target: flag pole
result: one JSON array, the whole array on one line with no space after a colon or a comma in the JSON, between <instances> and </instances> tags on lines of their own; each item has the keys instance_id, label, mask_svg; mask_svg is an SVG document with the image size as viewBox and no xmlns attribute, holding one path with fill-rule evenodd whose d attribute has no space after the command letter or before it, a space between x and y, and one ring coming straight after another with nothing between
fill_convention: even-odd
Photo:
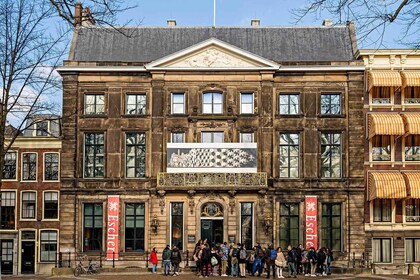
<instances>
[{"instance_id":1,"label":"flag pole","mask_svg":"<svg viewBox=\"0 0 420 280\"><path fill-rule=\"evenodd\" d=\"M216 25L216 0L214 0L214 8L213 23L214 28Z\"/></svg>"}]
</instances>

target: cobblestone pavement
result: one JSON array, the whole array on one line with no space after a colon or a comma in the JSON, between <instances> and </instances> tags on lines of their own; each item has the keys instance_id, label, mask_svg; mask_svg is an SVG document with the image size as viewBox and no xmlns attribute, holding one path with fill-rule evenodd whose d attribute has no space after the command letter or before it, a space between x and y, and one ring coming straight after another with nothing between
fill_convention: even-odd
<instances>
[{"instance_id":1,"label":"cobblestone pavement","mask_svg":"<svg viewBox=\"0 0 420 280\"><path fill-rule=\"evenodd\" d=\"M38 280L74 279L87 280L138 280L136 279L145 280L161 280L168 279L171 277L166 277L160 274L143 273L131 274L120 273L116 274L103 274L105 273L96 275L75 277L73 276L45 276L40 275L34 276L2 276L0 279L5 280L33 280L31 279ZM420 276L412 276L390 275L377 276L365 275L361 276L349 275L333 275L331 276L314 278L310 277L298 276L297 280L298 279L320 279L343 280L357 279L374 280L382 280L405 279L420 279ZM196 275L189 273L185 273L173 279L183 280L192 279L200 279ZM235 279L237 278L225 277L209 277L209 279ZM261 278L249 276L245 279L267 279L264 277Z\"/></svg>"}]
</instances>

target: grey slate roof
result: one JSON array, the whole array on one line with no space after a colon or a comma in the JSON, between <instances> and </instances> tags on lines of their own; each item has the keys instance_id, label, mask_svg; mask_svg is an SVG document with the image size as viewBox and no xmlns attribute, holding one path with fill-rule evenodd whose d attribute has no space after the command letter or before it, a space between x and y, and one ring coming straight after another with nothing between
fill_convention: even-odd
<instances>
[{"instance_id":1,"label":"grey slate roof","mask_svg":"<svg viewBox=\"0 0 420 280\"><path fill-rule=\"evenodd\" d=\"M70 55L69 60L79 61L114 62L150 62L166 56L194 45L210 38L215 38L275 62L291 62L348 61L354 60L350 30L348 26L321 26L319 27L181 27L128 27L122 30L131 37L129 37L109 28L103 27L83 27L79 29L74 44L74 50Z\"/></svg>"}]
</instances>

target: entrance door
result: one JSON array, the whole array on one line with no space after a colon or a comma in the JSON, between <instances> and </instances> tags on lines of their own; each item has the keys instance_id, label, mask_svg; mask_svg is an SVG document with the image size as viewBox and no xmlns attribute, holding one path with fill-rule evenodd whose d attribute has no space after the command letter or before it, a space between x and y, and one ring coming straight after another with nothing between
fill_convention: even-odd
<instances>
[{"instance_id":1,"label":"entrance door","mask_svg":"<svg viewBox=\"0 0 420 280\"><path fill-rule=\"evenodd\" d=\"M207 239L209 244L213 244L213 241L216 246L220 246L223 242L223 221L222 219L214 220L206 219L202 219L201 222L201 238L202 240Z\"/></svg>"},{"instance_id":2,"label":"entrance door","mask_svg":"<svg viewBox=\"0 0 420 280\"><path fill-rule=\"evenodd\" d=\"M21 273L24 274L34 274L35 262L35 242L33 241L22 241L21 262Z\"/></svg>"},{"instance_id":3,"label":"entrance door","mask_svg":"<svg viewBox=\"0 0 420 280\"><path fill-rule=\"evenodd\" d=\"M6 275L13 274L13 240L1 240L0 249L1 247L1 273L2 275Z\"/></svg>"}]
</instances>

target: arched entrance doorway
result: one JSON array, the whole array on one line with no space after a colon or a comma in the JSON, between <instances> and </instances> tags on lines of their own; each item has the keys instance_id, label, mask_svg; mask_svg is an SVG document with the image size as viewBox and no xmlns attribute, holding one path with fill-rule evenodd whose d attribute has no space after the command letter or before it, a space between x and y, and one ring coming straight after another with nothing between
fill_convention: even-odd
<instances>
[{"instance_id":1,"label":"arched entrance doorway","mask_svg":"<svg viewBox=\"0 0 420 280\"><path fill-rule=\"evenodd\" d=\"M207 203L202 206L201 211L201 240L207 239L209 244L215 243L218 246L223 243L223 207L219 203L211 203Z\"/></svg>"}]
</instances>

